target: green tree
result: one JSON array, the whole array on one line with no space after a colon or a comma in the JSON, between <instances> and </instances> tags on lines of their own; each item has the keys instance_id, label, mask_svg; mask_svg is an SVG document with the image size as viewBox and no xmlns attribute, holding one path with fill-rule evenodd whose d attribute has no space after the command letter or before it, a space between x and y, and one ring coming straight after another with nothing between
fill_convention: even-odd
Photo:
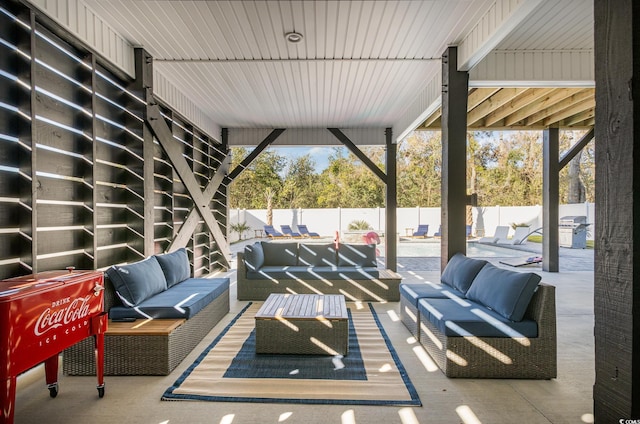
<instances>
[{"instance_id":1,"label":"green tree","mask_svg":"<svg viewBox=\"0 0 640 424\"><path fill-rule=\"evenodd\" d=\"M267 189L272 189L276 196L275 203L278 204L277 193L280 193L284 182L281 176L286 164L286 158L276 153L275 151L267 149L263 152L231 183L229 204L231 208L237 208L258 209L266 207L265 197L263 195ZM232 148L232 170L240 163L249 152L243 148Z\"/></svg>"},{"instance_id":2,"label":"green tree","mask_svg":"<svg viewBox=\"0 0 640 424\"><path fill-rule=\"evenodd\" d=\"M413 207L417 206L430 207L439 207L441 202L441 172L442 162L441 155L442 149L440 132L416 131L399 143L397 158L398 207Z\"/></svg>"},{"instance_id":3,"label":"green tree","mask_svg":"<svg viewBox=\"0 0 640 424\"><path fill-rule=\"evenodd\" d=\"M291 208L317 208L318 204L317 200L318 182L317 175L315 171L315 163L309 154L293 159L288 162L287 169L282 190L280 197L282 207Z\"/></svg>"},{"instance_id":4,"label":"green tree","mask_svg":"<svg viewBox=\"0 0 640 424\"><path fill-rule=\"evenodd\" d=\"M542 198L542 172L541 168L542 152L541 136L539 132L523 132L507 132L498 139L492 138L482 140L477 148L474 160L474 167L476 175L475 185L479 205L511 205L515 206L541 204Z\"/></svg>"},{"instance_id":5,"label":"green tree","mask_svg":"<svg viewBox=\"0 0 640 424\"><path fill-rule=\"evenodd\" d=\"M560 198L562 202L572 203L595 202L595 197L594 189L595 185L595 145L593 140L578 153L560 173ZM587 130L575 131L563 131L560 135L560 152L566 152L586 134Z\"/></svg>"},{"instance_id":6,"label":"green tree","mask_svg":"<svg viewBox=\"0 0 640 424\"><path fill-rule=\"evenodd\" d=\"M351 153L344 154L342 150L336 148L329 159L329 166L319 175L320 186L318 194L318 207L325 208L333 208L338 207L355 208L360 207L364 208L379 207L384 205L384 186L377 176L366 167L356 156ZM369 157L378 158L377 166L384 168L378 161L382 154L375 149L368 149Z\"/></svg>"}]
</instances>

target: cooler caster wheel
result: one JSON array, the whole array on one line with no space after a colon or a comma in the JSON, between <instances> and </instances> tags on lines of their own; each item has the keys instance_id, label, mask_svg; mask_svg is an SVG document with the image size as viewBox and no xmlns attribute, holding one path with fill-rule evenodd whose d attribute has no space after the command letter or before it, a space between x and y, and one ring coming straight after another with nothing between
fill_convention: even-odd
<instances>
[{"instance_id":1,"label":"cooler caster wheel","mask_svg":"<svg viewBox=\"0 0 640 424\"><path fill-rule=\"evenodd\" d=\"M105 389L104 385L102 386L97 387L98 393L99 398L103 398L104 397Z\"/></svg>"},{"instance_id":2,"label":"cooler caster wheel","mask_svg":"<svg viewBox=\"0 0 640 424\"><path fill-rule=\"evenodd\" d=\"M58 392L58 387L57 383L55 383L47 386L48 390L49 390L49 394L51 398L55 398L57 396Z\"/></svg>"}]
</instances>

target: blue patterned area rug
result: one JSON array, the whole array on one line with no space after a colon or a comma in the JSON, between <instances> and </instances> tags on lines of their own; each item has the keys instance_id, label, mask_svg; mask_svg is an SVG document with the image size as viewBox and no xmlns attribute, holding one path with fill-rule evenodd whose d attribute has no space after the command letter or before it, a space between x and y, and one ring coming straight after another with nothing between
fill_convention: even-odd
<instances>
[{"instance_id":1,"label":"blue patterned area rug","mask_svg":"<svg viewBox=\"0 0 640 424\"><path fill-rule=\"evenodd\" d=\"M418 395L371 305L366 303L358 309L355 304L349 305L349 354L344 356L302 355L268 355L255 353L255 315L261 304L248 304L163 395L162 400L185 400L282 403L417 406L421 405Z\"/></svg>"}]
</instances>

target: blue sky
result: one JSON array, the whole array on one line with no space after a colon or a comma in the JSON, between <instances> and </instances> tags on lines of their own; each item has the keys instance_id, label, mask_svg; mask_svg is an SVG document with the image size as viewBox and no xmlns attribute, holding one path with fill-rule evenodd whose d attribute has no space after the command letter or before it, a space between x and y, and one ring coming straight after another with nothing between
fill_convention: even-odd
<instances>
[{"instance_id":1,"label":"blue sky","mask_svg":"<svg viewBox=\"0 0 640 424\"><path fill-rule=\"evenodd\" d=\"M329 157L333 151L334 147L326 146L328 147L273 147L271 148L280 155L287 157L289 160L295 158L302 157L308 153L316 164L316 172L320 173L327 168L329 161Z\"/></svg>"}]
</instances>

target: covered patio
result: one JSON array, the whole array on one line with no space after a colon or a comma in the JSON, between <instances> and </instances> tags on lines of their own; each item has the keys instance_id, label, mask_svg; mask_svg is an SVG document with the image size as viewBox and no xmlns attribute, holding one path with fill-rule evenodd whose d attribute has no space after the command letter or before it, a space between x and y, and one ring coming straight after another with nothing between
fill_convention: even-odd
<instances>
[{"instance_id":1,"label":"covered patio","mask_svg":"<svg viewBox=\"0 0 640 424\"><path fill-rule=\"evenodd\" d=\"M159 397L183 372L247 302L237 302L235 294L235 270L224 274L231 277L231 312L169 376L107 377L107 392L102 400L95 400L93 391L94 377L62 377L59 398L50 400L47 391L42 388L42 373L24 376L17 400L16 422L83 423L90 421L108 424L127 422L166 423L290 423L311 424L338 423L400 423L405 424L428 423L588 423L593 422L592 385L594 380L593 321L593 271L565 271L550 274L534 267L533 272L541 273L544 282L557 286L558 373L555 380L501 380L447 379L398 319L398 303L373 304L423 403L423 407L276 404L270 403L162 402ZM424 271L422 262L414 258L399 258L399 271L406 282L434 281L439 279L440 271ZM243 247L244 243L233 244L232 255Z\"/></svg>"},{"instance_id":2,"label":"covered patio","mask_svg":"<svg viewBox=\"0 0 640 424\"><path fill-rule=\"evenodd\" d=\"M342 422L592 422L609 422L639 417L635 344L638 282L634 277L635 203L635 114L638 40L633 38L638 11L632 2L523 0L332 2L219 2L59 0L3 0L0 7L1 29L0 98L3 190L0 205L3 223L2 278L70 266L97 270L186 246L195 276L234 272L234 255L228 244L228 186L268 145L345 145L386 184L386 229L396 229L396 142L415 129L441 129L443 145L441 269L454 253L466 251L465 208L474 201L466 186L466 132L472 129L532 129L544 131L544 211L543 280L558 287L558 378L552 381L448 380L414 347L401 323L394 318L394 304L374 305L424 399L422 408L234 405L159 402L157 392L175 380L176 373L165 378L133 377L108 379L108 397L94 404L79 396L84 378L68 378L63 410L24 375L15 413L18 421L103 422L141 421L176 422L257 422L270 415L274 421L305 422ZM595 136L598 159L595 271L558 272L558 172L578 150ZM403 269L392 238L385 246L385 267L400 271L407 281L439 278L439 272ZM583 139L561 157L558 148L559 132L566 128L591 129ZM360 149L370 144L386 147L385 170L378 168ZM229 148L249 145L255 149L239 167L230 170ZM217 326L178 368L183 370L221 326ZM232 313L242 307L231 291Z\"/></svg>"}]
</instances>

